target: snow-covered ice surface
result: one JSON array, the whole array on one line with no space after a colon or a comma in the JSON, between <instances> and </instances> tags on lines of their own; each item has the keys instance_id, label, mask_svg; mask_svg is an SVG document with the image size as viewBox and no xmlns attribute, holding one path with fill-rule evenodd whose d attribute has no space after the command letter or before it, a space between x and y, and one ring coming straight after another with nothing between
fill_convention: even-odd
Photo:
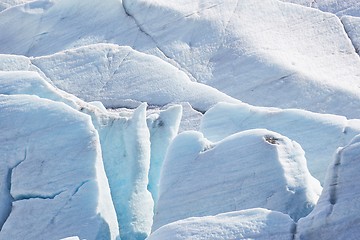
<instances>
[{"instance_id":1,"label":"snow-covered ice surface","mask_svg":"<svg viewBox=\"0 0 360 240\"><path fill-rule=\"evenodd\" d=\"M281 1L293 3L298 4L309 7L315 8L325 12L330 12L335 14L339 16L348 15L360 17L360 2L357 0L340 0L342 1L336 0L279 0Z\"/></svg>"},{"instance_id":2,"label":"snow-covered ice surface","mask_svg":"<svg viewBox=\"0 0 360 240\"><path fill-rule=\"evenodd\" d=\"M133 47L140 49L156 48L155 45L147 35L140 31L132 18L128 17L123 8L122 1L114 0L109 0L105 1L99 0L89 1L85 2L81 0L37 0L25 4L12 7L0 12L0 50L1 53L7 53L30 56L38 56L52 54L70 48L96 43L110 42ZM154 49L155 54L160 51Z\"/></svg>"},{"instance_id":3,"label":"snow-covered ice surface","mask_svg":"<svg viewBox=\"0 0 360 240\"><path fill-rule=\"evenodd\" d=\"M218 214L225 212L260 207L278 211L288 214L296 221L310 212L316 203L322 189L319 182L311 176L307 169L303 151L299 145L285 137L270 131L258 129L246 131L232 135L217 143L212 143L203 137L201 133L193 131L183 132L176 137L170 146L165 160L160 181L159 197L154 217L153 231L166 224L186 218Z\"/></svg>"},{"instance_id":4,"label":"snow-covered ice surface","mask_svg":"<svg viewBox=\"0 0 360 240\"><path fill-rule=\"evenodd\" d=\"M182 2L157 0L118 1L114 0L89 2L65 0L61 1L38 1L10 8L0 13L0 52L20 54L31 56L42 56L79 46L103 42L129 46L145 55L153 54L170 63L183 75L187 75L189 79L208 84L227 94L254 105L301 108L313 111L338 114L353 118L359 117L360 89L359 91L360 61L340 21L336 15L319 11L308 7L272 0L235 1L231 0L226 2L215 0L204 2L199 0ZM152 66L157 70L163 65Z\"/></svg>"},{"instance_id":5,"label":"snow-covered ice surface","mask_svg":"<svg viewBox=\"0 0 360 240\"><path fill-rule=\"evenodd\" d=\"M1 224L0 239L53 239L76 235L88 239L116 239L119 233L118 226L102 161L99 137L88 116L80 113L62 103L58 103L32 96L19 95L15 96L0 95L0 122L1 134L0 138L1 174Z\"/></svg>"},{"instance_id":6,"label":"snow-covered ice surface","mask_svg":"<svg viewBox=\"0 0 360 240\"><path fill-rule=\"evenodd\" d=\"M237 233L248 239L293 239L295 231L298 239L327 239L337 235L347 239L359 239L357 210L356 163L358 139L348 142L360 132L359 121L351 118L360 118L360 20L360 3L356 0L253 0L249 1L157 0L0 0L0 153L0 239L116 239L144 239L154 230L151 239L192 239L228 238ZM319 203L315 206L321 187L310 173L324 183L324 191ZM325 171L338 147L342 147L334 163ZM300 221L296 229L294 222L308 214L315 207L314 211Z\"/></svg>"},{"instance_id":7,"label":"snow-covered ice surface","mask_svg":"<svg viewBox=\"0 0 360 240\"><path fill-rule=\"evenodd\" d=\"M360 17L344 16L341 19L341 20L347 33L353 44L355 49L358 54L360 53ZM360 4L359 6L359 14L360 12Z\"/></svg>"},{"instance_id":8,"label":"snow-covered ice surface","mask_svg":"<svg viewBox=\"0 0 360 240\"><path fill-rule=\"evenodd\" d=\"M348 239L354 240L360 238L360 218L359 216L360 210L359 206L360 202L360 185L358 184L360 163L359 161L360 149L360 135L352 140L350 144L345 147L338 150L337 154L329 168L323 191L317 205L311 213L306 217L300 220L298 224L298 230L297 239Z\"/></svg>"},{"instance_id":9,"label":"snow-covered ice surface","mask_svg":"<svg viewBox=\"0 0 360 240\"><path fill-rule=\"evenodd\" d=\"M33 0L1 0L0 3L0 11L2 11L13 6L25 3Z\"/></svg>"},{"instance_id":10,"label":"snow-covered ice surface","mask_svg":"<svg viewBox=\"0 0 360 240\"><path fill-rule=\"evenodd\" d=\"M293 239L294 232L296 228L293 220L286 215L278 212L259 208L221 214L213 216L195 217L177 221L164 226L160 228L149 236L147 240L165 240L169 239L178 240L201 240L216 239L220 240L237 239L277 240L289 240Z\"/></svg>"},{"instance_id":11,"label":"snow-covered ice surface","mask_svg":"<svg viewBox=\"0 0 360 240\"><path fill-rule=\"evenodd\" d=\"M158 0L154 1L139 0L137 1L123 1L128 13L135 17L143 30L152 36L165 54L186 68L197 81L205 83L241 100L254 105L303 108L309 110L344 115L352 118L360 116L356 106L359 104L360 93L358 89L360 72L360 61L339 19L334 15L309 8L274 0L232 1L223 2L219 0L203 1L187 1L183 2ZM350 108L341 107L346 105Z\"/></svg>"},{"instance_id":12,"label":"snow-covered ice surface","mask_svg":"<svg viewBox=\"0 0 360 240\"><path fill-rule=\"evenodd\" d=\"M87 101L92 101L96 100L100 101L107 107L127 107L126 100L130 99L139 102L147 102L152 105L158 105L162 106L174 102L188 102L195 108L204 111L219 101L232 102L240 102L210 87L202 84L192 82L187 75L175 67L157 57L135 51L129 47L125 47L109 44L96 44L66 51L49 56L34 58L30 60L35 66L39 68L52 83L59 88L75 95Z\"/></svg>"},{"instance_id":13,"label":"snow-covered ice surface","mask_svg":"<svg viewBox=\"0 0 360 240\"><path fill-rule=\"evenodd\" d=\"M338 147L344 147L355 135L360 134L360 120L348 120L344 117L335 115L314 113L297 109L289 109L285 110L274 108L256 107L245 104L235 104L219 103L205 113L201 123L201 131L208 140L217 141L238 132L250 129L263 128L280 133L299 143L305 152L308 167L312 175L317 178L320 182L324 181L327 169L330 162Z\"/></svg>"}]
</instances>

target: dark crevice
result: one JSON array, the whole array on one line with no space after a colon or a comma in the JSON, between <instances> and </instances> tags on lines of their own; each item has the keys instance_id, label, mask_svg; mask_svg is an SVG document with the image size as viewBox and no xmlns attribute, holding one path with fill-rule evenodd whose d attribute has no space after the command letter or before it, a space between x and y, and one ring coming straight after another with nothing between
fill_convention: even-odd
<instances>
[{"instance_id":1,"label":"dark crevice","mask_svg":"<svg viewBox=\"0 0 360 240\"><path fill-rule=\"evenodd\" d=\"M297 224L295 223L293 223L292 227L291 225L291 230L292 238L290 239L295 240L297 231Z\"/></svg>"},{"instance_id":2,"label":"dark crevice","mask_svg":"<svg viewBox=\"0 0 360 240\"><path fill-rule=\"evenodd\" d=\"M50 225L54 224L56 219L61 212L72 200L72 199L86 183L90 182L90 180L88 180L81 182L73 191L73 192L67 201L61 206L50 220L47 225L44 229L47 229ZM67 190L60 192L58 195L65 191Z\"/></svg>"},{"instance_id":3,"label":"dark crevice","mask_svg":"<svg viewBox=\"0 0 360 240\"><path fill-rule=\"evenodd\" d=\"M9 168L7 172L6 179L6 189L9 191L5 194L9 196L8 201L4 202L2 202L2 208L4 208L3 213L4 214L2 219L0 219L0 231L1 231L4 224L7 220L10 215L12 208L12 203L14 200L10 193L11 187L11 182L12 168Z\"/></svg>"},{"instance_id":4,"label":"dark crevice","mask_svg":"<svg viewBox=\"0 0 360 240\"><path fill-rule=\"evenodd\" d=\"M0 225L0 231L5 223L9 217L11 213L12 209L12 203L17 200L15 200L11 193L11 189L12 177L14 169L27 159L27 150L25 147L24 153L24 157L17 163L13 166L9 168L8 168L6 177L4 180L6 181L5 186L6 184L6 191L7 189L6 196L7 194L9 198L8 202L4 202L1 204L7 204L5 215L1 220Z\"/></svg>"},{"instance_id":5,"label":"dark crevice","mask_svg":"<svg viewBox=\"0 0 360 240\"><path fill-rule=\"evenodd\" d=\"M331 215L333 208L333 207L337 202L337 190L339 174L339 171L341 163L341 158L342 150L341 150L337 153L335 162L333 166L333 173L331 177L331 181L329 185L329 201L331 205L331 209L328 214L329 215Z\"/></svg>"},{"instance_id":6,"label":"dark crevice","mask_svg":"<svg viewBox=\"0 0 360 240\"><path fill-rule=\"evenodd\" d=\"M14 201L28 200L33 199L53 199L55 198L62 193L66 191L64 190L54 193L45 195L41 194L21 194L14 198Z\"/></svg>"}]
</instances>

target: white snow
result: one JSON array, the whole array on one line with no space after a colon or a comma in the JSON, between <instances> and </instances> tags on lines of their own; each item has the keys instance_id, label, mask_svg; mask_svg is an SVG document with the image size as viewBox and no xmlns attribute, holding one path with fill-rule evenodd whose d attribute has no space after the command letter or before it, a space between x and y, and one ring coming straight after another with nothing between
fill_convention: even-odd
<instances>
[{"instance_id":1,"label":"white snow","mask_svg":"<svg viewBox=\"0 0 360 240\"><path fill-rule=\"evenodd\" d=\"M356 136L346 147L339 149L329 169L322 194L317 205L309 215L299 221L297 239L359 239L360 235L359 229L360 227L359 209L360 197L360 187L358 183L360 163L359 161L360 147L360 136Z\"/></svg>"},{"instance_id":2,"label":"white snow","mask_svg":"<svg viewBox=\"0 0 360 240\"><path fill-rule=\"evenodd\" d=\"M240 102L208 86L202 84L191 82L187 75L182 72L178 69L157 57L141 53L134 50L129 47L124 47L108 44L98 44L65 51L49 56L35 58L31 60L51 81L55 85L59 88L75 95L86 101L100 101L107 107L127 107L125 100L129 99L141 102L145 101L152 105L158 105L162 106L170 103L187 101L195 108L203 111L220 101L233 102Z\"/></svg>"},{"instance_id":3,"label":"white snow","mask_svg":"<svg viewBox=\"0 0 360 240\"><path fill-rule=\"evenodd\" d=\"M33 0L1 0L0 3L0 11L2 11L10 7L21 4L31 1Z\"/></svg>"},{"instance_id":4,"label":"white snow","mask_svg":"<svg viewBox=\"0 0 360 240\"><path fill-rule=\"evenodd\" d=\"M347 16L343 16L341 19L347 34L351 40L354 46L355 50L359 55L360 51L360 16L358 17ZM360 4L359 6L359 14L360 12Z\"/></svg>"},{"instance_id":5,"label":"white snow","mask_svg":"<svg viewBox=\"0 0 360 240\"><path fill-rule=\"evenodd\" d=\"M0 0L0 239L103 239L145 239L154 230L149 239L360 239L358 211L357 163L360 135L360 4L358 0L226 0L105 0ZM317 206L316 203L322 188L314 176L324 184L324 190Z\"/></svg>"},{"instance_id":6,"label":"white snow","mask_svg":"<svg viewBox=\"0 0 360 240\"><path fill-rule=\"evenodd\" d=\"M281 0L279 1L289 2L318 9L325 12L330 12L335 14L339 16L340 17L344 15L347 15L356 16L360 17L360 2L357 0L346 0L342 1L334 0Z\"/></svg>"},{"instance_id":7,"label":"white snow","mask_svg":"<svg viewBox=\"0 0 360 240\"><path fill-rule=\"evenodd\" d=\"M246 131L232 135L217 143L212 143L205 139L201 133L190 131L179 134L173 141L169 148L163 167L160 181L159 198L155 212L152 230L153 231L166 224L185 218L212 215L232 211L260 207L278 211L288 214L295 220L307 215L312 209L316 203L321 191L321 187L318 181L310 175L307 169L303 151L298 144L279 134L265 130L258 129Z\"/></svg>"},{"instance_id":8,"label":"white snow","mask_svg":"<svg viewBox=\"0 0 360 240\"><path fill-rule=\"evenodd\" d=\"M61 239L62 240L81 240L76 236L72 236L74 237L69 237Z\"/></svg>"},{"instance_id":9,"label":"white snow","mask_svg":"<svg viewBox=\"0 0 360 240\"><path fill-rule=\"evenodd\" d=\"M360 112L356 110L359 103L359 91L360 61L349 40L340 21L335 15L304 7L275 0L229 1L212 0L207 2L199 1L154 1L138 0L124 3L129 13L137 19L138 25L154 39L165 55L175 60L199 82L203 82L245 102L255 105L298 108L322 112L339 114L354 118L360 116Z\"/></svg>"},{"instance_id":10,"label":"white snow","mask_svg":"<svg viewBox=\"0 0 360 240\"><path fill-rule=\"evenodd\" d=\"M201 240L216 239L220 240L237 239L277 240L291 240L294 234L295 224L289 216L278 212L258 208L260 209L252 209L234 212L225 213L213 216L195 217L177 221L166 225L160 228L149 236L146 240L165 240L169 239L176 240Z\"/></svg>"},{"instance_id":11,"label":"white snow","mask_svg":"<svg viewBox=\"0 0 360 240\"><path fill-rule=\"evenodd\" d=\"M313 176L317 178L320 182L324 181L325 175L329 164L337 148L344 146L356 135L360 133L360 120L348 120L342 116L314 113L302 110L294 109L283 110L275 108L256 107L245 104L235 104L219 103L208 111L205 114L202 120L201 129L205 137L212 141L218 141L232 134L249 129L262 128L277 132L292 139L300 144L305 151L308 167Z\"/></svg>"},{"instance_id":12,"label":"white snow","mask_svg":"<svg viewBox=\"0 0 360 240\"><path fill-rule=\"evenodd\" d=\"M38 56L52 54L65 49L96 43L109 42L136 47L140 49L155 48L155 46L151 39L139 30L133 19L128 16L125 12L121 1L115 0L109 0L105 1L97 0L85 2L81 0L37 0L25 4L12 7L0 12L0 52L30 56ZM155 53L159 51L154 50Z\"/></svg>"},{"instance_id":13,"label":"white snow","mask_svg":"<svg viewBox=\"0 0 360 240\"><path fill-rule=\"evenodd\" d=\"M99 238L114 239L119 235L118 226L102 161L99 137L88 116L80 113L62 103L58 103L32 96L21 95L11 96L0 95L0 127L2 133L0 137L1 168L1 195L6 196L7 200L1 204L1 220L3 224L0 233L0 239L40 239L61 238L71 235L80 236L87 239L95 239Z\"/></svg>"}]
</instances>

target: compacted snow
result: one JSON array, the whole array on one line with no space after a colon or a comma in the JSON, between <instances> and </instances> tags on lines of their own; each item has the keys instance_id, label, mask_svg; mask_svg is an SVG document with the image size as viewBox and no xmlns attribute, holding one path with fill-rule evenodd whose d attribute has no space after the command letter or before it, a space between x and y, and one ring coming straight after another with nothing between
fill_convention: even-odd
<instances>
[{"instance_id":1,"label":"compacted snow","mask_svg":"<svg viewBox=\"0 0 360 240\"><path fill-rule=\"evenodd\" d=\"M303 151L298 144L281 135L265 130L258 129L246 131L232 135L217 143L213 143L204 138L200 132L184 132L176 137L169 148L164 164L160 181L159 198L155 211L153 227L153 231L166 224L178 220L193 216L202 216L218 214L224 212L260 207L278 211L288 214L296 221L310 212L316 203L321 191L320 183L310 175L306 167L306 162Z\"/></svg>"},{"instance_id":2,"label":"compacted snow","mask_svg":"<svg viewBox=\"0 0 360 240\"><path fill-rule=\"evenodd\" d=\"M359 189L357 182L360 130L360 5L357 0L253 0L249 1L233 0L151 0L0 0L0 239L126 240L163 239L359 239Z\"/></svg>"},{"instance_id":3,"label":"compacted snow","mask_svg":"<svg viewBox=\"0 0 360 240\"><path fill-rule=\"evenodd\" d=\"M286 136L299 143L306 153L307 164L310 171L319 181L323 182L325 177L328 166L332 158L338 147L345 146L355 135L360 134L360 120L348 120L344 117L340 116L314 113L302 110L294 109L288 109L284 110L274 108L256 107L245 104L234 104L220 103L215 106L205 113L201 123L201 132L203 132L205 137L212 141L218 141L232 134L249 129L264 128L277 132Z\"/></svg>"},{"instance_id":4,"label":"compacted snow","mask_svg":"<svg viewBox=\"0 0 360 240\"><path fill-rule=\"evenodd\" d=\"M296 226L292 219L287 215L274 211L258 208L221 214L213 216L195 217L177 221L164 226L151 234L148 240L168 239L181 240L201 240L216 239L220 240L233 239L248 239L271 240L289 240L293 239L294 233Z\"/></svg>"}]
</instances>

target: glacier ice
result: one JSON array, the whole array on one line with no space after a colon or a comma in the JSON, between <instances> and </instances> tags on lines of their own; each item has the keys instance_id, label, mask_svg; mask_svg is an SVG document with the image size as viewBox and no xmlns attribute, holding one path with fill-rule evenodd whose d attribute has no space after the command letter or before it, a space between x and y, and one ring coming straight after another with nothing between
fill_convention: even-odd
<instances>
[{"instance_id":1,"label":"glacier ice","mask_svg":"<svg viewBox=\"0 0 360 240\"><path fill-rule=\"evenodd\" d=\"M0 0L0 161L0 239L144 239L153 229L150 239L208 239L210 234L220 239L236 234L245 238L282 239L299 239L358 238L356 163L358 137L348 143L359 131L359 121L346 118L359 118L360 85L359 30L360 5L357 0L265 0L240 1L202 0L106 0ZM314 205L322 187L309 174L306 165L314 176L323 182L325 188L318 204ZM333 163L329 163L337 147L341 147ZM318 112L312 113L303 110L270 108L299 108ZM262 107L255 107L241 103L239 99ZM183 132L169 148L169 144L179 132ZM77 147L87 146L75 156ZM203 131L203 136L198 132L184 132L188 130ZM223 103L209 109L220 101L234 104ZM271 209L249 209L253 207L263 207ZM330 113L344 116L325 115L320 113ZM167 151L165 166L161 167ZM154 212L156 224L152 227Z\"/></svg>"},{"instance_id":2,"label":"glacier ice","mask_svg":"<svg viewBox=\"0 0 360 240\"><path fill-rule=\"evenodd\" d=\"M0 52L4 53L31 56L39 56L51 54L62 50L86 45L96 43L110 42L128 46L132 46L142 50L156 47L151 39L139 30L134 21L128 17L123 8L122 1L114 0L101 1L100 0L85 2L81 0L37 0L20 5L16 5L0 12L0 32L2 32L0 39ZM154 50L155 55L158 51Z\"/></svg>"},{"instance_id":3,"label":"glacier ice","mask_svg":"<svg viewBox=\"0 0 360 240\"><path fill-rule=\"evenodd\" d=\"M227 94L250 104L286 108L301 108L313 111L337 114L353 118L358 116L359 92L357 87L359 83L360 63L340 20L336 15L293 4L285 3L275 0L238 1L234 0L226 2L215 0L209 2L197 1L188 1L184 2L136 0L127 5L127 11L137 19L138 25L155 40L165 55L175 60L198 81L214 87Z\"/></svg>"},{"instance_id":4,"label":"glacier ice","mask_svg":"<svg viewBox=\"0 0 360 240\"><path fill-rule=\"evenodd\" d=\"M97 44L69 50L52 55L39 57L31 59L32 63L41 70L52 83L59 88L65 91L73 94L86 101L100 101L107 107L116 108L123 107L127 107L126 100L130 99L155 105L163 106L169 103L188 101L194 108L205 111L211 106L220 101L231 102L240 102L208 86L198 83L192 82L187 75L175 67L157 57L135 51L129 47L125 47L112 44Z\"/></svg>"},{"instance_id":5,"label":"glacier ice","mask_svg":"<svg viewBox=\"0 0 360 240\"><path fill-rule=\"evenodd\" d=\"M323 0L319 1L315 0L281 0L281 1L294 3L309 7L315 8L325 12L328 12L333 13L340 17L346 15L348 15L360 17L360 3L356 0L348 0L344 1L332 0Z\"/></svg>"},{"instance_id":6,"label":"glacier ice","mask_svg":"<svg viewBox=\"0 0 360 240\"><path fill-rule=\"evenodd\" d=\"M219 214L214 216L194 217L170 223L160 228L151 234L147 239L150 240L164 240L168 239L179 240L201 240L216 239L220 240L237 239L277 240L292 240L296 227L294 222L288 215L273 211L258 208Z\"/></svg>"},{"instance_id":7,"label":"glacier ice","mask_svg":"<svg viewBox=\"0 0 360 240\"><path fill-rule=\"evenodd\" d=\"M37 72L27 71L0 71L0 93L9 95L20 94L33 94L45 98L65 103L75 109L91 116L92 122L99 133L103 160L116 212L122 239L129 239L135 235L140 239L145 238L150 232L153 214L153 199L149 192L153 193L156 200L158 176L167 147L178 130L182 111L181 106L173 106L161 111L154 111L146 117L146 104L142 104L135 110L131 111L109 112L99 103L89 104L77 98L54 87L43 79ZM149 170L151 161L152 169Z\"/></svg>"},{"instance_id":8,"label":"glacier ice","mask_svg":"<svg viewBox=\"0 0 360 240\"><path fill-rule=\"evenodd\" d=\"M297 143L279 134L266 130L258 129L241 132L230 136L218 142L213 143L204 138L201 133L192 131L180 133L173 141L170 146L165 159L160 180L159 197L154 217L152 232L166 224L185 218L218 214L224 212L260 207L282 212L288 214L295 220L307 215L315 205L322 189L319 182L311 176L307 169L303 150Z\"/></svg>"},{"instance_id":9,"label":"glacier ice","mask_svg":"<svg viewBox=\"0 0 360 240\"><path fill-rule=\"evenodd\" d=\"M321 182L324 181L327 168L337 148L344 146L355 136L360 133L360 120L348 120L344 117L335 115L314 113L307 111L296 109L285 109L285 110L274 108L256 107L245 104L235 104L219 103L205 113L201 123L201 131L205 137L212 141L218 141L234 133L250 129L263 128L274 131L286 136L299 143L306 153L307 164L310 172L315 177Z\"/></svg>"},{"instance_id":10,"label":"glacier ice","mask_svg":"<svg viewBox=\"0 0 360 240\"><path fill-rule=\"evenodd\" d=\"M2 169L1 174L2 182L1 195L7 197L7 201L1 203L1 220L3 224L0 233L0 239L39 239L62 238L70 235L76 235L88 239L115 239L119 236L118 226L102 161L99 137L88 116L72 109L63 103L59 103L33 96L19 95L10 96L0 95L0 115L1 141L0 152Z\"/></svg>"},{"instance_id":11,"label":"glacier ice","mask_svg":"<svg viewBox=\"0 0 360 240\"><path fill-rule=\"evenodd\" d=\"M177 134L178 132L181 119L182 115L182 105L174 105L176 106L171 106L164 110L154 112L147 116L147 125L149 129L150 133L151 154L150 163L149 176L148 174L149 180L148 189L151 193L154 201L154 205L155 207L158 198L159 178L161 170L167 149L170 143Z\"/></svg>"},{"instance_id":12,"label":"glacier ice","mask_svg":"<svg viewBox=\"0 0 360 240\"><path fill-rule=\"evenodd\" d=\"M360 235L359 229L360 227L359 208L360 198L360 188L358 183L360 163L359 161L360 149L360 136L356 136L347 146L339 149L334 159L329 168L324 185L323 191L315 208L309 215L298 222L298 230L297 239L317 239L321 240L330 239L359 239Z\"/></svg>"},{"instance_id":13,"label":"glacier ice","mask_svg":"<svg viewBox=\"0 0 360 240\"><path fill-rule=\"evenodd\" d=\"M356 17L350 16L343 16L341 19L347 34L352 42L353 46L354 45L355 50L359 55L360 51L360 16ZM359 6L359 16L360 14L360 4Z\"/></svg>"}]
</instances>

